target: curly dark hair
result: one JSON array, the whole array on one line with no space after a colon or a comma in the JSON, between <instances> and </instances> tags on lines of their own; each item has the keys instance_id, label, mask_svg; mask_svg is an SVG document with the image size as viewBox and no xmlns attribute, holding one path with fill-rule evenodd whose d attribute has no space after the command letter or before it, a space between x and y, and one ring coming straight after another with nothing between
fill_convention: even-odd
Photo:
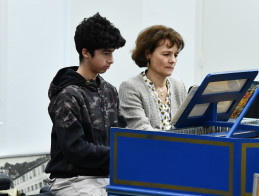
<instances>
[{"instance_id":1,"label":"curly dark hair","mask_svg":"<svg viewBox=\"0 0 259 196\"><path fill-rule=\"evenodd\" d=\"M149 53L153 53L156 48L160 42L160 41L168 39L171 43L172 46L177 45L178 51L179 53L184 47L184 43L183 39L180 34L173 29L162 25L155 25L147 28L142 31L138 36L136 42L136 46L132 53L132 58L139 67L147 67L147 61L148 61L146 57L147 52Z\"/></svg>"},{"instance_id":2,"label":"curly dark hair","mask_svg":"<svg viewBox=\"0 0 259 196\"><path fill-rule=\"evenodd\" d=\"M88 18L84 18L84 19L77 27L75 33L74 39L76 47L76 49L79 54L79 58L80 62L83 60L82 49L84 48L88 50L92 57L93 56L96 49L105 49L112 48L117 49L124 46L126 42L126 41L121 35L119 29L118 29L109 21L104 17L103 17L99 15L101 14L97 13L93 16Z\"/></svg>"}]
</instances>

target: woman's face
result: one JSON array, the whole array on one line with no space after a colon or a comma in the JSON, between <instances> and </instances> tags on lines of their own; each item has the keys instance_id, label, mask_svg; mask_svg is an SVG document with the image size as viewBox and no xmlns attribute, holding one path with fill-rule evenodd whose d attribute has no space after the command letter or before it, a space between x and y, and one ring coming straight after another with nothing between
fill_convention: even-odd
<instances>
[{"instance_id":1,"label":"woman's face","mask_svg":"<svg viewBox=\"0 0 259 196\"><path fill-rule=\"evenodd\" d=\"M177 61L178 49L176 44L173 46L171 46L171 44L169 40L167 38L166 40L162 40L153 52L154 53L147 54L147 59L151 60L148 68L148 71L152 72L161 76L162 77L166 77L171 75L173 71Z\"/></svg>"}]
</instances>

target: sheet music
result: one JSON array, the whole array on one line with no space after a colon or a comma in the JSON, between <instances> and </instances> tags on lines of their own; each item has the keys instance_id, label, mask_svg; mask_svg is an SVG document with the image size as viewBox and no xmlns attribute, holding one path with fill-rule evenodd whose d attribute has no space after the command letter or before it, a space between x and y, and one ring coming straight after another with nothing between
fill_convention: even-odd
<instances>
[{"instance_id":1,"label":"sheet music","mask_svg":"<svg viewBox=\"0 0 259 196\"><path fill-rule=\"evenodd\" d=\"M175 123L176 125L176 123L182 114L189 103L197 90L199 86L193 86L188 94L186 98L177 111L177 112L173 118L172 121L173 126Z\"/></svg>"}]
</instances>

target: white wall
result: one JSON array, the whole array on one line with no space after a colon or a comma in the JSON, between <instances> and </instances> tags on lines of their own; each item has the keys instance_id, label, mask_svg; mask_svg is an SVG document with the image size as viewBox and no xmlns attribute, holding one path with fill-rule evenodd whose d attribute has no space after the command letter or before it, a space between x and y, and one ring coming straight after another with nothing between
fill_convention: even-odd
<instances>
[{"instance_id":1,"label":"white wall","mask_svg":"<svg viewBox=\"0 0 259 196\"><path fill-rule=\"evenodd\" d=\"M186 47L180 54L177 67L174 74L184 80L187 86L193 84L194 54L195 0L186 0L182 1L174 0L161 0L159 6L155 0L114 0L110 1L102 0L79 0L75 1L67 0L0 0L1 11L1 32L0 36L1 42L1 62L0 67L1 71L0 86L1 84L0 111L0 130L0 156L20 154L49 152L50 146L51 123L47 111L49 101L47 95L49 85L57 70L65 66L73 66L79 64L78 57L75 47L73 38L76 26L85 18L91 16L97 12L106 17L120 29L127 42L124 47L116 51L114 55L115 61L111 68L103 77L108 81L118 87L122 81L139 73L141 69L137 67L131 59L131 50L134 48L135 40L139 32L149 25L162 24L175 28L183 37L186 43ZM185 6L188 1L189 7ZM185 71L188 68L189 72Z\"/></svg>"},{"instance_id":2,"label":"white wall","mask_svg":"<svg viewBox=\"0 0 259 196\"><path fill-rule=\"evenodd\" d=\"M78 65L78 55L75 49L73 38L76 26L81 22L83 18L88 17L98 12L103 16L107 17L115 26L119 28L126 41L126 45L122 48L116 50L114 55L115 61L110 70L103 75L105 79L114 85L118 88L121 82L141 72L144 68L140 68L135 64L131 58L131 51L135 45L135 41L139 32L150 25L161 24L172 27L182 35L186 43L186 46L179 56L177 65L174 74L176 76L182 78L186 85L189 86L193 84L194 57L195 17L195 0L189 1L191 0L161 0L158 5L157 0L114 0L110 1L98 0L93 1L91 0L78 0L71 2L72 19L71 34L71 65ZM184 71L188 68L188 72Z\"/></svg>"},{"instance_id":3,"label":"white wall","mask_svg":"<svg viewBox=\"0 0 259 196\"><path fill-rule=\"evenodd\" d=\"M259 0L250 0L246 1L240 0L203 0L203 10L202 8L203 15L202 44L202 50L200 51L201 63L202 65L200 70L203 78L208 73L212 72L231 71L236 70L255 69L259 69L259 11ZM259 80L258 75L256 80Z\"/></svg>"},{"instance_id":4,"label":"white wall","mask_svg":"<svg viewBox=\"0 0 259 196\"><path fill-rule=\"evenodd\" d=\"M3 122L5 121L6 107L5 101L6 101L6 75L6 69L7 57L6 59L7 53L7 13L6 9L7 5L7 2L3 0L0 0L0 149L0 153L1 151L1 147L3 148L5 145L5 139L6 135L4 130L4 126Z\"/></svg>"},{"instance_id":5,"label":"white wall","mask_svg":"<svg viewBox=\"0 0 259 196\"><path fill-rule=\"evenodd\" d=\"M64 2L61 0L51 1L53 0L1 0L1 10L5 10L5 16L2 23L5 27L0 39L6 43L2 48L4 58L0 65L1 69L1 89L3 90L1 98L1 117L0 122L4 122L0 127L0 155L33 153L49 151L50 143L51 123L47 113L48 101L47 93L50 81L57 69L64 65L64 29L65 23Z\"/></svg>"},{"instance_id":6,"label":"white wall","mask_svg":"<svg viewBox=\"0 0 259 196\"><path fill-rule=\"evenodd\" d=\"M47 111L49 101L47 95L49 85L56 72L62 67L79 65L78 55L75 49L73 38L76 26L85 18L91 16L97 12L106 17L120 29L127 42L125 46L114 53L115 62L110 70L102 76L118 88L122 81L139 73L142 69L138 68L131 59L131 51L134 47L135 40L139 32L148 26L156 24L162 24L172 27L182 35L186 44L184 50L180 53L177 66L173 74L183 80L187 88L194 83L199 84L206 74L211 72L254 68L258 68L259 57L258 53L259 39L258 13L259 3L255 0L249 0L244 2L240 0L162 0L158 1L154 0L75 0L0 0L0 122L4 122L0 126L0 156L19 154L24 154L48 152L50 148L51 123Z\"/></svg>"}]
</instances>

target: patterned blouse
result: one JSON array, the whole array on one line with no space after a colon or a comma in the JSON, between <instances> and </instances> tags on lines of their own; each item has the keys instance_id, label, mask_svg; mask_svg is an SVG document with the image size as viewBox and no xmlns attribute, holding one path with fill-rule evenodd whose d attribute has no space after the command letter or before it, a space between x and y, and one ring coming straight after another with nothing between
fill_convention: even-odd
<instances>
[{"instance_id":1,"label":"patterned blouse","mask_svg":"<svg viewBox=\"0 0 259 196\"><path fill-rule=\"evenodd\" d=\"M171 119L171 92L170 92L167 90L166 100L164 104L158 95L158 93L154 85L154 83L149 80L146 75L146 71L142 71L141 74L149 90L156 100L158 104L158 109L160 117L160 128L163 130L170 130L172 127L170 123ZM167 79L166 81L167 89L171 88L170 87L170 83Z\"/></svg>"}]
</instances>

